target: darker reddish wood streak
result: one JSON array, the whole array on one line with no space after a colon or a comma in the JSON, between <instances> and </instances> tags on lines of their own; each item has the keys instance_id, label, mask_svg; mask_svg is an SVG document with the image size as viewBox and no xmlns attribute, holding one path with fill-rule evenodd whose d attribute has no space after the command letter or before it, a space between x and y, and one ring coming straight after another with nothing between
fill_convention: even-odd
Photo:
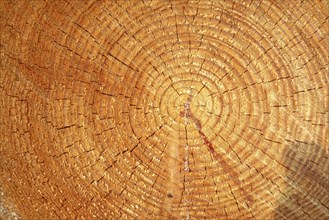
<instances>
[{"instance_id":1,"label":"darker reddish wood streak","mask_svg":"<svg viewBox=\"0 0 329 220\"><path fill-rule=\"evenodd\" d=\"M238 173L225 161L223 157L219 157L221 156L216 152L212 143L211 142L202 130L202 125L199 119L195 117L190 108L190 103L192 99L192 97L190 96L184 106L186 108L182 111L181 111L179 115L188 119L191 119L196 127L201 138L203 142L211 153L215 160L216 159L222 166L223 170L229 174L231 178L240 189L243 193L246 199L251 203L253 202L253 197L246 192L241 186L241 182L238 178Z\"/></svg>"}]
</instances>

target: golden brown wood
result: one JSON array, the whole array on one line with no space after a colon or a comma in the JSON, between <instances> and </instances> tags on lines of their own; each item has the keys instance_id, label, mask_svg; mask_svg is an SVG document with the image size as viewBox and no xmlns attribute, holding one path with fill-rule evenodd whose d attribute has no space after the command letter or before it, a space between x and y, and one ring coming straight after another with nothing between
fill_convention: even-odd
<instances>
[{"instance_id":1,"label":"golden brown wood","mask_svg":"<svg viewBox=\"0 0 329 220\"><path fill-rule=\"evenodd\" d=\"M137 0L128 1L94 0L87 1L77 0L0 0L1 51L0 100L0 216L5 219L17 218L30 219L92 219L200 219L329 219L329 161L328 157L329 135L329 2L325 0L304 1L300 0L283 1L275 0L221 1L201 0L197 1Z\"/></svg>"}]
</instances>

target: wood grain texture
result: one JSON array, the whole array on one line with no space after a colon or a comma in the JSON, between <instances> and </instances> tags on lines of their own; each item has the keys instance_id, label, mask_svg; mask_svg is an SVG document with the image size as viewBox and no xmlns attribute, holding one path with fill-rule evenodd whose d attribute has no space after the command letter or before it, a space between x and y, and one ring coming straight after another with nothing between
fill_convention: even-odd
<instances>
[{"instance_id":1,"label":"wood grain texture","mask_svg":"<svg viewBox=\"0 0 329 220\"><path fill-rule=\"evenodd\" d=\"M0 218L45 219L256 219L329 219L329 53L329 2L325 0L304 1L300 0L283 1L279 0L216 1L204 0L192 1L145 0L141 1L83 0L0 0L0 7L0 75Z\"/></svg>"}]
</instances>

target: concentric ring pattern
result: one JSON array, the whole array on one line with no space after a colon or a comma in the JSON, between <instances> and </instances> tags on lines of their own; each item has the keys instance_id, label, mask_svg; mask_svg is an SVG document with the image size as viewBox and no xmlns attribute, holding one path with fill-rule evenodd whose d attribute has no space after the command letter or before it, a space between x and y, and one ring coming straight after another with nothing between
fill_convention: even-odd
<instances>
[{"instance_id":1,"label":"concentric ring pattern","mask_svg":"<svg viewBox=\"0 0 329 220\"><path fill-rule=\"evenodd\" d=\"M329 6L327 0L311 1L212 1L208 0L192 1L104 1L10 1L4 0L0 2L1 16L1 100L0 189L4 198L0 207L9 207L22 218L149 219L212 219L269 219L329 218L329 165L328 154L329 138L328 103L329 57Z\"/></svg>"}]
</instances>

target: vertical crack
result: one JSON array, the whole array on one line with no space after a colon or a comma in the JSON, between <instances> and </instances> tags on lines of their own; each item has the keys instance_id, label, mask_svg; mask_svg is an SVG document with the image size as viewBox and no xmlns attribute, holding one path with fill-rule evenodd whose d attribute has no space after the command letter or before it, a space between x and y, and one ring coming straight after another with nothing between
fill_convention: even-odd
<instances>
[{"instance_id":1,"label":"vertical crack","mask_svg":"<svg viewBox=\"0 0 329 220\"><path fill-rule=\"evenodd\" d=\"M185 149L184 166L184 170L185 172L189 172L191 171L189 165L189 148L187 130L187 126L190 122L189 123L190 118L188 115L188 114L190 111L190 104L192 100L192 95L190 94L187 101L184 105L184 115L183 115L185 122ZM184 202L184 205L186 205L187 211L186 215L186 219L189 220L190 218L190 213L189 206L191 202L187 198ZM184 180L184 188L186 188L185 185L185 177ZM189 193L187 190L187 195L188 197ZM189 92L191 93L191 89Z\"/></svg>"},{"instance_id":2,"label":"vertical crack","mask_svg":"<svg viewBox=\"0 0 329 220\"><path fill-rule=\"evenodd\" d=\"M247 206L250 207L250 206L253 202L253 196L247 193L245 189L242 188L242 183L240 179L238 178L239 174L229 165L227 161L226 162L223 156L222 156L216 151L215 150L213 145L202 129L202 125L200 120L194 116L194 115L191 110L190 104L192 100L193 96L190 94L188 99L187 101L184 105L184 110L180 112L180 116L185 118L185 127L189 121L190 119L194 124L204 144L210 152L215 160L219 162L220 163L222 168L230 177L236 185L237 185L247 201L246 202Z\"/></svg>"}]
</instances>

